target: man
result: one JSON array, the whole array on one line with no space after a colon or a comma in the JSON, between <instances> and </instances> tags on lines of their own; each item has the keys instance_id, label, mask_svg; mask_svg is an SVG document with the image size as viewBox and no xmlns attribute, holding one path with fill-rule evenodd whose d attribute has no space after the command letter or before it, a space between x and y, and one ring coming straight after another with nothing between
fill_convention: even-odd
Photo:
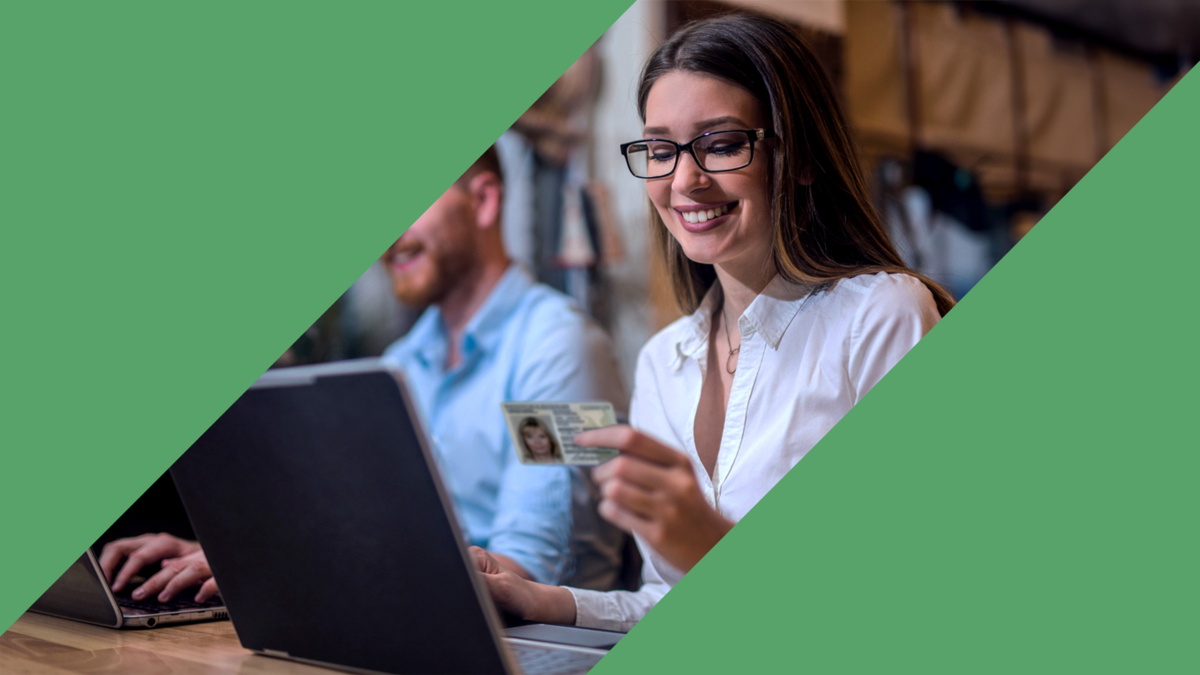
<instances>
[{"instance_id":1,"label":"man","mask_svg":"<svg viewBox=\"0 0 1200 675\"><path fill-rule=\"evenodd\" d=\"M504 247L500 226L503 183L497 152L492 147L412 225L384 256L398 298L407 305L431 306L409 333L386 351L384 357L403 369L432 434L435 455L471 542L489 550L518 575L555 582L571 577L589 585L612 585L619 560L621 534L595 516L583 472L557 467L520 465L499 405L504 401L609 401L622 411L626 402L608 337L563 295L535 283L527 271L511 263ZM573 522L576 530L576 551L569 551Z\"/></svg>"},{"instance_id":2,"label":"man","mask_svg":"<svg viewBox=\"0 0 1200 675\"><path fill-rule=\"evenodd\" d=\"M502 401L610 401L622 413L627 403L607 336L563 295L534 282L526 270L511 263L503 245L500 226L503 180L495 148L490 148L383 255L397 297L408 306L430 306L406 336L388 348L383 358L403 370L433 443L434 455L470 544L481 546L517 575L543 583L566 583L605 590L617 584L623 534L595 514L596 489L580 470L557 466L520 465L501 411ZM118 591L142 565L167 557L164 569L138 589L142 598L155 593L164 601L186 586L205 581L210 574L202 552L164 534L110 543L101 555L101 566ZM204 587L206 597L212 590L211 581ZM122 558L128 562L116 573Z\"/></svg>"}]
</instances>

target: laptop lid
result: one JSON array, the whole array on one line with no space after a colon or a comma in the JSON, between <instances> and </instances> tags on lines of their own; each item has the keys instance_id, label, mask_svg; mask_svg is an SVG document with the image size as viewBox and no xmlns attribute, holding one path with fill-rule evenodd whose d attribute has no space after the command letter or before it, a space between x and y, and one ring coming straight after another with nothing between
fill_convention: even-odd
<instances>
[{"instance_id":1,"label":"laptop lid","mask_svg":"<svg viewBox=\"0 0 1200 675\"><path fill-rule=\"evenodd\" d=\"M269 654L389 673L512 673L511 657L499 638L499 620L483 582L476 576L401 377L374 360L308 366L268 372L227 410L173 466L172 475L218 583L243 647Z\"/></svg>"},{"instance_id":2,"label":"laptop lid","mask_svg":"<svg viewBox=\"0 0 1200 675\"><path fill-rule=\"evenodd\" d=\"M88 548L29 609L34 612L115 628L121 627L124 621L122 613L92 551Z\"/></svg>"}]
</instances>

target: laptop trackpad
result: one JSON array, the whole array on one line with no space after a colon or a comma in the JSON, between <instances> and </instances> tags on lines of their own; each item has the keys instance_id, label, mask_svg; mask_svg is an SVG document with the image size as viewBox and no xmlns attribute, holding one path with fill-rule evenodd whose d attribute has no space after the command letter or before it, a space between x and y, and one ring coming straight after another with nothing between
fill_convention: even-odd
<instances>
[{"instance_id":1,"label":"laptop trackpad","mask_svg":"<svg viewBox=\"0 0 1200 675\"><path fill-rule=\"evenodd\" d=\"M522 626L506 628L506 633L508 637L581 647L601 649L610 649L626 634L622 633L569 626L542 624L533 624Z\"/></svg>"}]
</instances>

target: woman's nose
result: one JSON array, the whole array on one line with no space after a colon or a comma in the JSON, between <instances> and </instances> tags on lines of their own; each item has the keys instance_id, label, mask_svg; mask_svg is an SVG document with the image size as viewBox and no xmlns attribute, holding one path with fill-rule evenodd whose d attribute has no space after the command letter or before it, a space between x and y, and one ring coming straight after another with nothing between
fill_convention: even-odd
<instances>
[{"instance_id":1,"label":"woman's nose","mask_svg":"<svg viewBox=\"0 0 1200 675\"><path fill-rule=\"evenodd\" d=\"M687 194L710 187L711 177L702 170L691 153L683 152L680 157L674 174L672 186L675 191L681 194Z\"/></svg>"}]
</instances>

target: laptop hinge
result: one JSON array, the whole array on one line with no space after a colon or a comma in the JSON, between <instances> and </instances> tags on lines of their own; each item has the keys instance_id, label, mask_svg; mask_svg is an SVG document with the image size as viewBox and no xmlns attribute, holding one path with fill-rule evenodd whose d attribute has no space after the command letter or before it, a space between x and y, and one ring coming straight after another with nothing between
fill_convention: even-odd
<instances>
[{"instance_id":1,"label":"laptop hinge","mask_svg":"<svg viewBox=\"0 0 1200 675\"><path fill-rule=\"evenodd\" d=\"M288 652L279 650L267 649L261 650L264 655L280 658L289 658Z\"/></svg>"}]
</instances>

